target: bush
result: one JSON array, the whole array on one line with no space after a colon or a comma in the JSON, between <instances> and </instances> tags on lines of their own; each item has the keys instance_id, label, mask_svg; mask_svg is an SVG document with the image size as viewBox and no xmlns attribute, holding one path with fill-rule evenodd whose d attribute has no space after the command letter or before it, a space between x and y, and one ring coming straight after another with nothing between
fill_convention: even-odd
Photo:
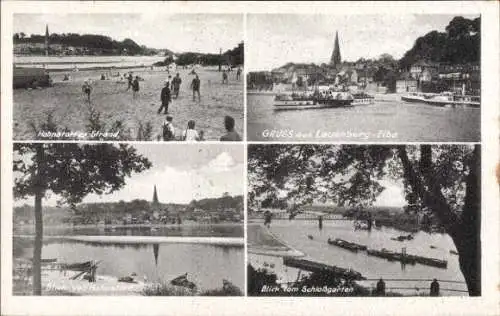
<instances>
[{"instance_id":1,"label":"bush","mask_svg":"<svg viewBox=\"0 0 500 316\"><path fill-rule=\"evenodd\" d=\"M195 292L185 287L175 286L165 282L156 283L145 286L142 292L142 295L147 296L194 296Z\"/></svg>"},{"instance_id":2,"label":"bush","mask_svg":"<svg viewBox=\"0 0 500 316\"><path fill-rule=\"evenodd\" d=\"M221 288L209 290L206 291L201 293L202 296L244 296L244 293L237 287L233 285L228 285Z\"/></svg>"}]
</instances>

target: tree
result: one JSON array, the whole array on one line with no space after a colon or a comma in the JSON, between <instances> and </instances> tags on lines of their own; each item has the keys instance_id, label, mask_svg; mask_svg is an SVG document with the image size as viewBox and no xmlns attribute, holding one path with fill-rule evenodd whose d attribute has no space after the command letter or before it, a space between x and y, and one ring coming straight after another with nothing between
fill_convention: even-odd
<instances>
[{"instance_id":1,"label":"tree","mask_svg":"<svg viewBox=\"0 0 500 316\"><path fill-rule=\"evenodd\" d=\"M399 64L400 68L405 69L409 68L412 64L422 59L435 62L458 64L475 63L480 61L480 17L470 20L459 16L452 19L446 28L446 32L432 31L418 38L411 49L407 51L401 59Z\"/></svg>"},{"instance_id":2,"label":"tree","mask_svg":"<svg viewBox=\"0 0 500 316\"><path fill-rule=\"evenodd\" d=\"M315 201L335 203L340 206L366 207L371 205L384 189L379 180L389 177L401 180L404 185L406 199L409 205L417 205L416 209L437 218L446 231L451 237L459 253L459 263L471 296L481 295L480 195L480 146L453 145L389 146L351 146L297 145L252 145L248 151L249 189L256 198L260 196L271 196L285 192L289 200L299 205L310 204Z\"/></svg>"},{"instance_id":3,"label":"tree","mask_svg":"<svg viewBox=\"0 0 500 316\"><path fill-rule=\"evenodd\" d=\"M122 188L125 184L125 178L130 176L134 172L138 173L150 168L151 164L148 159L136 153L136 149L124 144L116 146L112 144L94 144L60 143L14 143L14 151L13 170L16 177L14 183L14 197L18 199L33 196L35 200L35 238L33 260L33 295L41 295L41 257L43 238L43 224L42 201L48 194L52 193L60 197L59 204L67 203L73 206L89 194L109 194Z\"/></svg>"}]
</instances>

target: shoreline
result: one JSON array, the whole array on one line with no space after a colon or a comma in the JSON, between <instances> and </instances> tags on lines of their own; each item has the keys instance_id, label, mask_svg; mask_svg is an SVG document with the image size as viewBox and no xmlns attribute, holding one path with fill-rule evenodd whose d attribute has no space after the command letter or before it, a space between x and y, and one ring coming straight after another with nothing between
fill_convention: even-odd
<instances>
[{"instance_id":1,"label":"shoreline","mask_svg":"<svg viewBox=\"0 0 500 316\"><path fill-rule=\"evenodd\" d=\"M242 247L244 246L244 238L232 237L177 237L155 236L116 236L94 235L76 235L74 236L43 236L43 241L60 240L64 240L81 242L119 244L148 244L171 243L201 244L227 246ZM36 236L30 235L13 235L13 238L33 238Z\"/></svg>"},{"instance_id":2,"label":"shoreline","mask_svg":"<svg viewBox=\"0 0 500 316\"><path fill-rule=\"evenodd\" d=\"M213 223L186 222L181 224L122 224L98 224L76 225L67 225L61 224L53 225L43 224L44 229L74 229L97 228L166 228L187 226L191 227L204 226L216 226L220 227L229 226L243 226L245 223L235 222ZM16 224L16 228L35 228L35 224Z\"/></svg>"}]
</instances>

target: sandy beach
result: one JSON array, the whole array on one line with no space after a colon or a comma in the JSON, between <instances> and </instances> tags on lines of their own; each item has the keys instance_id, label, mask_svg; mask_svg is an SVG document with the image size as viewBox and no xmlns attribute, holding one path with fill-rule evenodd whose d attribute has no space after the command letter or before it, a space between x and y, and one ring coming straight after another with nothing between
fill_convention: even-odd
<instances>
[{"instance_id":1,"label":"sandy beach","mask_svg":"<svg viewBox=\"0 0 500 316\"><path fill-rule=\"evenodd\" d=\"M52 114L53 121L61 129L66 128L73 132L85 132L88 124L89 105L82 92L82 85L85 80L91 79L93 88L91 100L91 104L100 114L100 119L108 130L115 121L122 121L128 133L118 137L125 140L136 140L139 126L151 123L153 130L153 141L161 134L161 127L166 115L156 113L161 104L160 93L169 74L161 68L116 69L112 73L133 71L133 75L145 79L140 82L140 90L137 98L133 99L131 90L127 91L127 81L118 81L118 77L111 77L107 80L100 80L100 76L107 70L82 70L77 72L50 72L50 75L54 83L53 87L32 90L20 89L13 90L14 109L13 114L13 126L14 138L18 140L36 139L36 134L32 126L38 126L47 121L47 114ZM201 101L193 101L190 86L193 77L188 69L178 69L182 80L178 99L173 99L168 111L172 115L177 137L186 129L188 120L193 120L197 123L195 129L204 131L204 140L217 140L225 134L224 123L224 115L230 115L236 120L235 130L243 137L244 110L243 105L243 77L237 82L235 70L229 74L229 84L222 84L222 74L213 68L198 68L197 72L201 81ZM71 76L71 81L62 81L65 73ZM171 72L172 77L176 74Z\"/></svg>"}]
</instances>

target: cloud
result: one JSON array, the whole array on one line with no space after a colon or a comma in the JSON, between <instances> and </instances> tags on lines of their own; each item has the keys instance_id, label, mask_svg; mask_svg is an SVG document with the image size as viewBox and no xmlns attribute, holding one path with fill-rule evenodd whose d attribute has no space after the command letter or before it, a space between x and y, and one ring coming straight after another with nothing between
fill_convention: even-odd
<instances>
[{"instance_id":1,"label":"cloud","mask_svg":"<svg viewBox=\"0 0 500 316\"><path fill-rule=\"evenodd\" d=\"M206 167L202 168L204 172L206 170L207 170L218 173L219 172L226 172L230 170L231 170L231 168L235 166L235 162L233 158L230 154L226 152L221 152L217 157L210 161L209 162Z\"/></svg>"}]
</instances>

